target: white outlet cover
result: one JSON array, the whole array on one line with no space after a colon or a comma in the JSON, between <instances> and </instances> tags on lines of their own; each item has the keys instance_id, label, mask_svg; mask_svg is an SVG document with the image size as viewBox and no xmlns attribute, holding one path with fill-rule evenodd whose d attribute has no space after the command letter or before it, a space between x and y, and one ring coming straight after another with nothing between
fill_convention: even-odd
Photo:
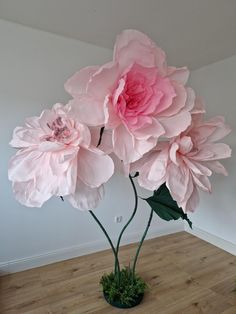
<instances>
[{"instance_id":1,"label":"white outlet cover","mask_svg":"<svg viewBox=\"0 0 236 314\"><path fill-rule=\"evenodd\" d=\"M116 224L117 223L121 223L123 218L122 216L115 216L114 220Z\"/></svg>"}]
</instances>

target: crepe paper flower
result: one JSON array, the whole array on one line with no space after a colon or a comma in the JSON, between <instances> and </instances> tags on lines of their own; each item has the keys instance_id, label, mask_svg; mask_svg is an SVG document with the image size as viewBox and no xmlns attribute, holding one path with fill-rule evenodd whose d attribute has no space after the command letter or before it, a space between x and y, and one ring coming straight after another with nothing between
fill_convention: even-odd
<instances>
[{"instance_id":1,"label":"crepe paper flower","mask_svg":"<svg viewBox=\"0 0 236 314\"><path fill-rule=\"evenodd\" d=\"M73 114L79 117L80 121L91 126L104 126L111 131L113 151L126 164L137 160L154 147L159 137L164 136L168 138L176 136L186 129L191 124L191 115L189 111L193 108L195 95L192 89L185 86L190 72L185 68L167 67L165 53L150 40L146 35L134 30L127 30L118 35L114 50L113 61L100 67L94 66L85 68L74 74L65 84L65 89L73 98L70 102Z\"/></svg>"},{"instance_id":2,"label":"crepe paper flower","mask_svg":"<svg viewBox=\"0 0 236 314\"><path fill-rule=\"evenodd\" d=\"M211 193L211 185L209 179L213 172L228 175L220 160L231 156L231 150L228 145L216 142L231 132L221 116L206 121L203 119L205 110L202 102L190 87L185 87L190 73L186 67L178 68L167 66L165 53L144 34L135 30L125 30L116 39L112 61L102 66L89 66L74 74L65 84L65 89L73 97L66 106L55 104L51 110L44 110L40 116L28 118L24 126L15 128L10 144L20 150L10 159L9 175L17 201L29 207L41 207L52 195L64 197L76 208L87 210L104 234L110 245L114 256L114 271L109 275L103 275L101 282L105 299L112 305L125 308L132 307L140 303L146 286L145 282L136 276L136 266L141 248L155 214L166 221L182 219L188 222L190 229L193 225L186 212L194 211L199 201L199 189ZM134 195L134 207L130 217L121 230L115 245L100 220L93 211L105 193L103 185L116 171L129 178ZM139 199L146 201L151 209L143 235L137 249L133 262L126 268L122 270L119 258L119 250L123 234L135 216L139 206ZM139 197L134 180L136 176L140 186L152 191L152 196L145 198ZM127 288L127 282L132 285L140 279L132 294ZM140 281L142 286L140 293Z\"/></svg>"},{"instance_id":3,"label":"crepe paper flower","mask_svg":"<svg viewBox=\"0 0 236 314\"><path fill-rule=\"evenodd\" d=\"M184 211L194 211L199 202L199 196L198 189L211 193L211 185L208 178L214 172L227 175L225 168L218 160L231 157L231 150L229 146L223 143L215 143L230 133L230 128L224 122L224 118L219 116L204 122L202 113L193 114L192 124L186 131L175 137L168 142L159 143L152 151L148 153L140 160L133 165L133 171L139 171L138 183L141 186L152 191L157 189L165 182L173 198Z\"/></svg>"},{"instance_id":4,"label":"crepe paper flower","mask_svg":"<svg viewBox=\"0 0 236 314\"><path fill-rule=\"evenodd\" d=\"M108 180L113 174L114 168L112 159L97 148L91 145L91 135L88 127L78 121L69 114L69 108L60 104L55 104L51 110L44 110L39 117L31 117L26 120L25 126L21 127L17 127L14 131L10 145L19 149L15 156L11 158L9 169L9 178L13 183L13 190L18 201L24 205L32 207L41 207L43 203L53 196L68 196L68 199L74 207L82 209L94 209L103 195L103 189L102 184Z\"/></svg>"}]
</instances>

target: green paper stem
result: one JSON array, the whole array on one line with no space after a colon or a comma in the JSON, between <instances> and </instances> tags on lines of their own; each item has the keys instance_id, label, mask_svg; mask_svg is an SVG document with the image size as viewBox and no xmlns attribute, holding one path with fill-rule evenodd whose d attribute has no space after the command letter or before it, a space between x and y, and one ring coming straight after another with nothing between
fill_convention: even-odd
<instances>
[{"instance_id":1,"label":"green paper stem","mask_svg":"<svg viewBox=\"0 0 236 314\"><path fill-rule=\"evenodd\" d=\"M146 237L149 227L150 227L153 216L153 209L151 209L151 210L147 226L146 227L143 235L140 242L137 250L136 253L133 264L132 271L134 277L136 266L137 260L143 243Z\"/></svg>"},{"instance_id":2,"label":"green paper stem","mask_svg":"<svg viewBox=\"0 0 236 314\"><path fill-rule=\"evenodd\" d=\"M116 247L116 253L118 257L119 248L120 246L120 242L124 232L130 223L133 219L137 211L138 205L138 197L137 192L133 179L131 175L129 175L129 178L132 185L135 197L135 202L134 209L132 213L132 214L127 222L121 231L119 235ZM117 261L115 264L115 274L117 271Z\"/></svg>"},{"instance_id":3,"label":"green paper stem","mask_svg":"<svg viewBox=\"0 0 236 314\"><path fill-rule=\"evenodd\" d=\"M119 262L118 258L118 255L114 246L107 232L100 221L99 220L96 216L93 211L89 210L89 212L97 223L105 235L112 249L115 259L115 267L117 270L118 274L118 278L119 280L120 268Z\"/></svg>"}]
</instances>

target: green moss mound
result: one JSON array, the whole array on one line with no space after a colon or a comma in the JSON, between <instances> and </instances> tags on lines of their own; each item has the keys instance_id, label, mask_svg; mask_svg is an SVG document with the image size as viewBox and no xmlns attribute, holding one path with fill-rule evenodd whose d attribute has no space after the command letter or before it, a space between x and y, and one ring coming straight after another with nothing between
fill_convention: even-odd
<instances>
[{"instance_id":1,"label":"green moss mound","mask_svg":"<svg viewBox=\"0 0 236 314\"><path fill-rule=\"evenodd\" d=\"M132 306L144 293L147 288L147 284L145 283L143 279L136 275L137 274L133 275L130 268L125 268L120 271L120 276L119 280L117 275L116 277L113 271L109 274L104 274L99 283L102 285L104 294L107 300L111 304L118 303L125 306Z\"/></svg>"}]
</instances>

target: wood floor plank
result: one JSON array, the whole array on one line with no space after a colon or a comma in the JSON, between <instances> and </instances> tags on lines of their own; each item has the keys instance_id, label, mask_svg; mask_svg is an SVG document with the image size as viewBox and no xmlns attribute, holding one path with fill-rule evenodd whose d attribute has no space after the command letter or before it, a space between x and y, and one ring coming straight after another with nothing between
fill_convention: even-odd
<instances>
[{"instance_id":1,"label":"wood floor plank","mask_svg":"<svg viewBox=\"0 0 236 314\"><path fill-rule=\"evenodd\" d=\"M236 312L236 306L233 307L228 309L221 314L235 314Z\"/></svg>"},{"instance_id":2,"label":"wood floor plank","mask_svg":"<svg viewBox=\"0 0 236 314\"><path fill-rule=\"evenodd\" d=\"M108 250L18 273L0 277L0 314L7 314L114 314L118 313L127 314L213 314L236 314L236 265L236 257L185 232L181 232L146 241L142 250L137 267L138 274L145 279L149 286L149 290L145 295L143 302L137 307L127 310L120 310L112 307L105 302L99 282L102 275L111 271L113 266L113 257L112 252ZM122 247L120 251L121 263L126 265L133 257L138 244L130 244Z\"/></svg>"},{"instance_id":3,"label":"wood floor plank","mask_svg":"<svg viewBox=\"0 0 236 314\"><path fill-rule=\"evenodd\" d=\"M195 297L197 298L191 299L185 298L185 301L183 298L180 302L176 302L176 304L172 304L162 311L162 314L189 314L189 313L193 314L197 313L212 314L220 314L226 310L230 309L231 305L224 300L224 298L217 294L212 292L211 292L204 295L198 296Z\"/></svg>"},{"instance_id":4,"label":"wood floor plank","mask_svg":"<svg viewBox=\"0 0 236 314\"><path fill-rule=\"evenodd\" d=\"M225 279L216 285L212 287L211 286L211 290L221 295L231 304L236 306L236 276L234 275L230 277ZM236 311L235 312L236 314Z\"/></svg>"}]
</instances>

